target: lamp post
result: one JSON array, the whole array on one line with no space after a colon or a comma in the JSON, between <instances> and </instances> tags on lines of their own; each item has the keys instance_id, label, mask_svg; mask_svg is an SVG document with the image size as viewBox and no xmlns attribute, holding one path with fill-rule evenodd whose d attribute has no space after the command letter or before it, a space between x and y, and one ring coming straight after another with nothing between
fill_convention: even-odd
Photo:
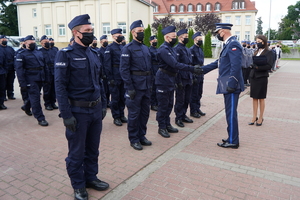
<instances>
[{"instance_id":1,"label":"lamp post","mask_svg":"<svg viewBox=\"0 0 300 200\"><path fill-rule=\"evenodd\" d=\"M270 6L269 19L269 27L268 36L268 40L270 40L270 34L271 30L270 26L271 22L271 1L273 0L270 0Z\"/></svg>"}]
</instances>

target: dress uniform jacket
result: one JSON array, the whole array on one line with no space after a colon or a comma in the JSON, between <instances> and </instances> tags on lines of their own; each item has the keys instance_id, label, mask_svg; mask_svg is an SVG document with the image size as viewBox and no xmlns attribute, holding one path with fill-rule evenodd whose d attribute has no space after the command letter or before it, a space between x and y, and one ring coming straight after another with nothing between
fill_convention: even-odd
<instances>
[{"instance_id":1,"label":"dress uniform jacket","mask_svg":"<svg viewBox=\"0 0 300 200\"><path fill-rule=\"evenodd\" d=\"M115 42L114 42L108 45L104 54L104 64L105 74L106 74L109 81L114 80L117 84L118 82L119 84L122 79L120 75L120 71L119 68L120 63L121 51L124 45L118 44Z\"/></svg>"},{"instance_id":2,"label":"dress uniform jacket","mask_svg":"<svg viewBox=\"0 0 300 200\"><path fill-rule=\"evenodd\" d=\"M3 50L5 57L5 64L8 71L12 71L16 70L14 68L14 61L15 51L12 47L8 46L4 46L0 45L1 49L2 47L1 51Z\"/></svg>"}]
</instances>

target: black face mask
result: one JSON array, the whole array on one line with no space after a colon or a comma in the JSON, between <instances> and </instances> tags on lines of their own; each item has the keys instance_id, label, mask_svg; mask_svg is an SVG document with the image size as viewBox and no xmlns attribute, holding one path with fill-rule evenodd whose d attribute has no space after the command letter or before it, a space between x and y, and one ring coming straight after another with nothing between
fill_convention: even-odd
<instances>
[{"instance_id":1,"label":"black face mask","mask_svg":"<svg viewBox=\"0 0 300 200\"><path fill-rule=\"evenodd\" d=\"M263 46L262 42L258 43L257 42L257 46L260 50L260 48L264 48L264 44Z\"/></svg>"},{"instance_id":2,"label":"black face mask","mask_svg":"<svg viewBox=\"0 0 300 200\"><path fill-rule=\"evenodd\" d=\"M24 44L23 43L22 48L26 49L26 45Z\"/></svg>"},{"instance_id":3,"label":"black face mask","mask_svg":"<svg viewBox=\"0 0 300 200\"><path fill-rule=\"evenodd\" d=\"M137 33L136 39L141 42L143 41L144 37L144 32L137 32L136 35Z\"/></svg>"},{"instance_id":4,"label":"black face mask","mask_svg":"<svg viewBox=\"0 0 300 200\"><path fill-rule=\"evenodd\" d=\"M269 46L270 46L269 42L268 45Z\"/></svg>"},{"instance_id":5,"label":"black face mask","mask_svg":"<svg viewBox=\"0 0 300 200\"><path fill-rule=\"evenodd\" d=\"M219 35L221 34L217 34L217 39L221 41L225 40L224 39L224 38Z\"/></svg>"},{"instance_id":6,"label":"black face mask","mask_svg":"<svg viewBox=\"0 0 300 200\"><path fill-rule=\"evenodd\" d=\"M118 43L122 42L123 40L123 36L118 36L116 40Z\"/></svg>"},{"instance_id":7,"label":"black face mask","mask_svg":"<svg viewBox=\"0 0 300 200\"><path fill-rule=\"evenodd\" d=\"M157 45L157 42L153 42L152 45L154 47L158 46Z\"/></svg>"},{"instance_id":8,"label":"black face mask","mask_svg":"<svg viewBox=\"0 0 300 200\"><path fill-rule=\"evenodd\" d=\"M7 41L2 41L2 45L7 45Z\"/></svg>"},{"instance_id":9,"label":"black face mask","mask_svg":"<svg viewBox=\"0 0 300 200\"><path fill-rule=\"evenodd\" d=\"M81 39L78 37L82 43L86 46L90 45L93 41L94 39L94 37L93 32L89 33L88 32L82 33L78 31L78 32L82 34L83 38L82 36L82 39Z\"/></svg>"},{"instance_id":10,"label":"black face mask","mask_svg":"<svg viewBox=\"0 0 300 200\"><path fill-rule=\"evenodd\" d=\"M31 43L30 45L29 43L29 48L31 51L35 50L36 46L36 43Z\"/></svg>"},{"instance_id":11,"label":"black face mask","mask_svg":"<svg viewBox=\"0 0 300 200\"><path fill-rule=\"evenodd\" d=\"M189 42L189 38L184 38L183 42L182 40L183 44L187 44Z\"/></svg>"},{"instance_id":12,"label":"black face mask","mask_svg":"<svg viewBox=\"0 0 300 200\"><path fill-rule=\"evenodd\" d=\"M277 47L280 47L278 44Z\"/></svg>"},{"instance_id":13,"label":"black face mask","mask_svg":"<svg viewBox=\"0 0 300 200\"><path fill-rule=\"evenodd\" d=\"M257 47L253 46L252 46L253 49Z\"/></svg>"},{"instance_id":14,"label":"black face mask","mask_svg":"<svg viewBox=\"0 0 300 200\"><path fill-rule=\"evenodd\" d=\"M51 48L54 46L54 43L49 43Z\"/></svg>"},{"instance_id":15,"label":"black face mask","mask_svg":"<svg viewBox=\"0 0 300 200\"><path fill-rule=\"evenodd\" d=\"M103 42L102 46L103 44L103 47L107 47L108 43L109 42Z\"/></svg>"},{"instance_id":16,"label":"black face mask","mask_svg":"<svg viewBox=\"0 0 300 200\"><path fill-rule=\"evenodd\" d=\"M247 48L250 48L250 46L247 46Z\"/></svg>"},{"instance_id":17,"label":"black face mask","mask_svg":"<svg viewBox=\"0 0 300 200\"><path fill-rule=\"evenodd\" d=\"M168 43L172 46L175 45L177 42L177 38L172 38L172 40Z\"/></svg>"},{"instance_id":18,"label":"black face mask","mask_svg":"<svg viewBox=\"0 0 300 200\"><path fill-rule=\"evenodd\" d=\"M204 43L203 42L202 40L198 40L197 45L200 46Z\"/></svg>"},{"instance_id":19,"label":"black face mask","mask_svg":"<svg viewBox=\"0 0 300 200\"><path fill-rule=\"evenodd\" d=\"M97 47L97 43L92 43L92 45L94 48Z\"/></svg>"},{"instance_id":20,"label":"black face mask","mask_svg":"<svg viewBox=\"0 0 300 200\"><path fill-rule=\"evenodd\" d=\"M49 42L45 42L44 44L45 48L49 48L50 47L50 43Z\"/></svg>"},{"instance_id":21,"label":"black face mask","mask_svg":"<svg viewBox=\"0 0 300 200\"><path fill-rule=\"evenodd\" d=\"M244 47L246 47L246 44L241 45Z\"/></svg>"}]
</instances>

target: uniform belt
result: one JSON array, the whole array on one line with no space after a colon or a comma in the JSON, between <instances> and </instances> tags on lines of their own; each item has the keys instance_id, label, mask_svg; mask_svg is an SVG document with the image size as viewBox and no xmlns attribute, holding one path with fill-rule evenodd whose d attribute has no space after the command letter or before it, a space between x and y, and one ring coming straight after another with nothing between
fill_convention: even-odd
<instances>
[{"instance_id":1,"label":"uniform belt","mask_svg":"<svg viewBox=\"0 0 300 200\"><path fill-rule=\"evenodd\" d=\"M152 74L151 71L131 71L132 76L133 75L144 76L148 76Z\"/></svg>"},{"instance_id":2,"label":"uniform belt","mask_svg":"<svg viewBox=\"0 0 300 200\"><path fill-rule=\"evenodd\" d=\"M49 67L53 67L55 65L53 64L48 64Z\"/></svg>"},{"instance_id":3,"label":"uniform belt","mask_svg":"<svg viewBox=\"0 0 300 200\"><path fill-rule=\"evenodd\" d=\"M166 74L171 75L169 76L176 77L177 75L177 73L174 73L161 68L159 68L159 70Z\"/></svg>"},{"instance_id":4,"label":"uniform belt","mask_svg":"<svg viewBox=\"0 0 300 200\"><path fill-rule=\"evenodd\" d=\"M119 67L119 65L114 64L113 67Z\"/></svg>"},{"instance_id":5,"label":"uniform belt","mask_svg":"<svg viewBox=\"0 0 300 200\"><path fill-rule=\"evenodd\" d=\"M30 71L31 70L43 70L43 67L38 67L34 68L29 68L25 69Z\"/></svg>"},{"instance_id":6,"label":"uniform belt","mask_svg":"<svg viewBox=\"0 0 300 200\"><path fill-rule=\"evenodd\" d=\"M101 102L100 96L97 100L93 101L77 101L69 99L70 104L74 106L81 107L93 107L97 105L97 104Z\"/></svg>"},{"instance_id":7,"label":"uniform belt","mask_svg":"<svg viewBox=\"0 0 300 200\"><path fill-rule=\"evenodd\" d=\"M160 63L156 62L152 62L153 65L158 65Z\"/></svg>"},{"instance_id":8,"label":"uniform belt","mask_svg":"<svg viewBox=\"0 0 300 200\"><path fill-rule=\"evenodd\" d=\"M9 63L14 61L12 60L7 60L8 63L9 61Z\"/></svg>"}]
</instances>

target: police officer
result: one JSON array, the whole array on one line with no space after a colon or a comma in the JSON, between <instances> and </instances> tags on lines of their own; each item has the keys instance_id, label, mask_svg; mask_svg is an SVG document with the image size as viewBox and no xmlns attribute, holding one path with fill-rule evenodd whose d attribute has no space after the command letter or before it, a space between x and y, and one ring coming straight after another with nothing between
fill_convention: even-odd
<instances>
[{"instance_id":1,"label":"police officer","mask_svg":"<svg viewBox=\"0 0 300 200\"><path fill-rule=\"evenodd\" d=\"M193 82L191 99L190 104L190 116L197 118L199 118L206 115L206 113L202 112L200 108L201 108L201 101L203 90L203 84L204 78L203 74L198 75L194 73L193 76ZM192 57L192 65L198 65L203 66L204 60L204 54L202 50L203 44L203 40L201 32L196 32L192 37L194 41L194 44L190 49Z\"/></svg>"},{"instance_id":2,"label":"police officer","mask_svg":"<svg viewBox=\"0 0 300 200\"><path fill-rule=\"evenodd\" d=\"M245 87L247 83L246 75L247 73L247 67L248 57L247 46L246 41L241 41L242 49L242 54L243 52L242 59L242 71L244 83Z\"/></svg>"},{"instance_id":3,"label":"police officer","mask_svg":"<svg viewBox=\"0 0 300 200\"><path fill-rule=\"evenodd\" d=\"M193 120L192 120L186 116L188 105L190 101L192 88L192 83L193 79L192 76L192 72L190 71L179 70L177 74L176 81L176 85L175 104L174 109L176 116L175 120L175 124L179 126L180 127L184 127L184 126L183 122L188 123L193 123ZM192 58L190 50L185 46L188 42L189 41L188 34L188 30L186 29L182 29L177 32L178 40L179 40L178 45L175 46L174 49L177 54L177 56L178 62L190 65L192 65Z\"/></svg>"},{"instance_id":4,"label":"police officer","mask_svg":"<svg viewBox=\"0 0 300 200\"><path fill-rule=\"evenodd\" d=\"M55 45L55 43L53 38L49 38L49 40L50 48L55 50L58 51L59 50Z\"/></svg>"},{"instance_id":5,"label":"police officer","mask_svg":"<svg viewBox=\"0 0 300 200\"><path fill-rule=\"evenodd\" d=\"M24 42L27 48L19 52L16 56L16 60L15 64L18 80L22 91L28 91L30 102L32 109L33 116L38 120L38 124L42 126L48 126L48 122L46 120L41 108L40 99L40 92L44 82L46 81L48 71L42 53L36 49L35 38L31 35L25 36ZM26 107L24 111L29 111L31 107Z\"/></svg>"},{"instance_id":6,"label":"police officer","mask_svg":"<svg viewBox=\"0 0 300 200\"><path fill-rule=\"evenodd\" d=\"M55 83L57 99L59 104L60 114L66 127L66 137L68 141L69 152L66 161L67 171L71 181L71 184L74 189L75 199L82 200L87 200L88 198L86 187L95 189L99 191L106 190L109 186L109 184L97 178L98 168L99 145L102 128L102 120L106 114L106 105L105 96L101 82L101 64L97 52L88 46L93 42L93 28L91 25L89 14L85 14L74 17L68 25L71 30L74 37L74 44L65 48L58 52L55 61Z\"/></svg>"},{"instance_id":7,"label":"police officer","mask_svg":"<svg viewBox=\"0 0 300 200\"><path fill-rule=\"evenodd\" d=\"M127 123L127 119L124 115L125 103L125 99L124 95L125 95L124 83L121 77L119 68L120 62L121 51L123 47L122 43L123 37L122 33L122 29L118 28L111 31L112 37L114 41L108 45L104 55L104 65L105 73L108 79L109 86L109 90L111 94L111 100L110 107L114 120L114 124L118 126L122 126L122 123Z\"/></svg>"},{"instance_id":8,"label":"police officer","mask_svg":"<svg viewBox=\"0 0 300 200\"><path fill-rule=\"evenodd\" d=\"M40 39L40 43L42 47L39 50L43 55L45 62L47 66L48 72L47 82L44 83L43 88L43 96L45 109L50 111L54 109L58 109L57 105L55 104L56 100L55 90L54 85L54 61L56 54L57 53L55 49L50 49L49 38L45 35L43 35Z\"/></svg>"},{"instance_id":9,"label":"police officer","mask_svg":"<svg viewBox=\"0 0 300 200\"><path fill-rule=\"evenodd\" d=\"M221 140L224 142L216 144L220 147L227 148L239 148L239 132L238 128L237 107L240 93L244 90L244 86L242 74L242 58L243 54L241 45L240 45L235 36L232 36L230 30L233 25L228 23L216 23L216 28L215 33L217 33L217 37L220 41L224 42L224 46L220 54L220 58L214 62L209 64L202 67L204 73L208 73L210 71L214 69L219 68L219 74L217 90L217 94L223 94L224 98L226 117L228 128L227 126L228 138ZM222 85L227 85L223 89Z\"/></svg>"},{"instance_id":10,"label":"police officer","mask_svg":"<svg viewBox=\"0 0 300 200\"><path fill-rule=\"evenodd\" d=\"M93 41L90 47L96 50L97 52L99 49L97 46L97 37L94 36Z\"/></svg>"},{"instance_id":11,"label":"police officer","mask_svg":"<svg viewBox=\"0 0 300 200\"><path fill-rule=\"evenodd\" d=\"M100 57L100 61L101 59L102 66L104 66L104 54L106 50L106 48L108 45L107 35L102 35L99 40L100 40L100 44L101 46L98 50ZM107 107L110 107L110 94L108 81L107 76L105 73L105 70L102 70L103 74L102 73L103 84L105 91L107 103ZM102 69L104 69L103 67Z\"/></svg>"},{"instance_id":12,"label":"police officer","mask_svg":"<svg viewBox=\"0 0 300 200\"><path fill-rule=\"evenodd\" d=\"M0 49L0 110L4 110L8 108L4 105L4 100L6 96L5 93L6 78L7 70L5 64L5 55L3 49Z\"/></svg>"},{"instance_id":13,"label":"police officer","mask_svg":"<svg viewBox=\"0 0 300 200\"><path fill-rule=\"evenodd\" d=\"M6 78L6 91L8 99L13 100L17 99L14 96L14 85L15 75L14 62L15 50L11 47L7 45L7 37L4 35L0 35L0 43L1 51L5 52L4 53L5 63L7 71Z\"/></svg>"},{"instance_id":14,"label":"police officer","mask_svg":"<svg viewBox=\"0 0 300 200\"><path fill-rule=\"evenodd\" d=\"M249 77L251 69L250 67L253 63L253 59L252 58L254 53L250 48L250 41L247 41L246 44L247 44L246 53L247 57L246 58L246 68L245 77L242 78L244 78L244 82L245 86L250 86L250 82Z\"/></svg>"},{"instance_id":15,"label":"police officer","mask_svg":"<svg viewBox=\"0 0 300 200\"><path fill-rule=\"evenodd\" d=\"M156 74L155 80L158 104L158 109L156 117L159 126L158 133L163 137L167 138L171 137L169 133L175 133L179 130L175 128L170 124L170 114L172 110L174 98L175 80L178 70L184 70L198 73L202 73L200 66L195 66L195 67L185 64L177 62L177 55L172 47L177 41L175 29L175 26L168 26L163 29L162 32L165 41L158 50L159 69Z\"/></svg>"},{"instance_id":16,"label":"police officer","mask_svg":"<svg viewBox=\"0 0 300 200\"><path fill-rule=\"evenodd\" d=\"M120 70L121 76L124 82L124 86L126 90L126 104L128 111L128 134L130 143L132 147L136 150L141 150L143 149L142 145L149 146L153 144L145 137L147 128L147 124L149 116L150 108L150 100L152 84L152 73L151 56L148 47L143 44L144 34L144 28L143 24L141 20L137 20L132 23L130 27L131 32L134 39L122 49L120 64Z\"/></svg>"},{"instance_id":17,"label":"police officer","mask_svg":"<svg viewBox=\"0 0 300 200\"><path fill-rule=\"evenodd\" d=\"M157 49L157 39L155 35L153 37L152 35L149 39L151 46L149 48L151 56L152 64L152 68L154 76L157 72L159 67L158 66ZM154 80L153 82L152 88L151 101L151 110L157 111L158 105L157 99L156 96L156 86Z\"/></svg>"}]
</instances>

